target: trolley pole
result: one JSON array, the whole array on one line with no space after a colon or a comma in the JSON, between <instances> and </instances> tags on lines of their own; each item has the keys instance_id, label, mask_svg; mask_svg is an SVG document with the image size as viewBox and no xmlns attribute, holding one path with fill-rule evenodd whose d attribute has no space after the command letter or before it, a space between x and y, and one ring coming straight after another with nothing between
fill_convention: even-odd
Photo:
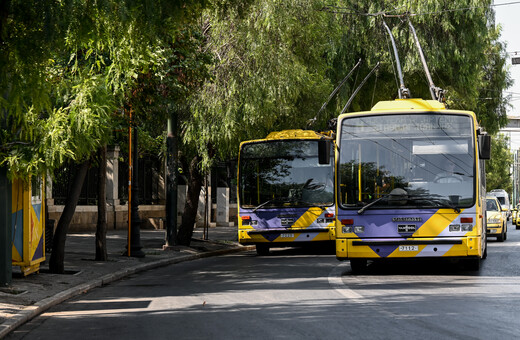
<instances>
[{"instance_id":1,"label":"trolley pole","mask_svg":"<svg viewBox=\"0 0 520 340\"><path fill-rule=\"evenodd\" d=\"M12 225L11 218L12 202L11 198L12 192L11 182L7 178L7 167L0 167L0 286L10 286L12 279Z\"/></svg>"}]
</instances>

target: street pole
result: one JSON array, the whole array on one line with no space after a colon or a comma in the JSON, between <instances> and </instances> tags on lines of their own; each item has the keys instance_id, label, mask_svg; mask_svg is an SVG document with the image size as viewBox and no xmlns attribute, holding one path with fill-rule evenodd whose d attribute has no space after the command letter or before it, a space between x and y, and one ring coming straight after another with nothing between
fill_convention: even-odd
<instances>
[{"instance_id":1,"label":"street pole","mask_svg":"<svg viewBox=\"0 0 520 340\"><path fill-rule=\"evenodd\" d=\"M131 241L132 219L131 220L132 212L132 176L133 173L132 166L133 168L132 157L132 112L131 109L129 113L130 118L130 122L128 132L129 133L128 146L128 228L127 235L128 235L127 242L127 256L131 258Z\"/></svg>"},{"instance_id":2,"label":"street pole","mask_svg":"<svg viewBox=\"0 0 520 340\"><path fill-rule=\"evenodd\" d=\"M142 247L140 241L140 229L141 221L138 210L139 206L139 192L138 169L138 132L134 125L133 141L132 155L132 176L131 195L132 199L131 204L131 218L130 245L130 256L142 258L145 257L145 253L142 251Z\"/></svg>"},{"instance_id":3,"label":"street pole","mask_svg":"<svg viewBox=\"0 0 520 340\"><path fill-rule=\"evenodd\" d=\"M516 206L519 202L520 192L518 191L520 182L520 172L519 174L520 168L519 169L520 161L520 149L516 149L514 154L514 158L513 173L514 174L513 179L514 179L513 184L513 207L516 208Z\"/></svg>"},{"instance_id":4,"label":"street pole","mask_svg":"<svg viewBox=\"0 0 520 340\"><path fill-rule=\"evenodd\" d=\"M169 117L167 123L167 155L166 178L166 186L167 190L166 195L166 247L173 246L178 244L177 235L177 207L178 185L177 171L178 165L177 159L178 155L177 134L177 115L170 105L169 110Z\"/></svg>"},{"instance_id":5,"label":"street pole","mask_svg":"<svg viewBox=\"0 0 520 340\"><path fill-rule=\"evenodd\" d=\"M0 286L8 286L11 284L12 276L12 224L11 220L12 212L12 199L11 201L12 189L11 183L7 177L7 167L0 167Z\"/></svg>"}]
</instances>

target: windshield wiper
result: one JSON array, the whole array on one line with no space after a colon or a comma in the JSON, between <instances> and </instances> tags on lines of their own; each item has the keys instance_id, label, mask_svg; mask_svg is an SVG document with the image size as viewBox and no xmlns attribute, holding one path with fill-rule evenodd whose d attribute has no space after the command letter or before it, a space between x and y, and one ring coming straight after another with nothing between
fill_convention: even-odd
<instances>
[{"instance_id":1,"label":"windshield wiper","mask_svg":"<svg viewBox=\"0 0 520 340\"><path fill-rule=\"evenodd\" d=\"M450 208L454 210L455 212L460 213L461 209L456 206L448 200L434 197L422 196L413 196L408 198L413 201L424 201L437 204L437 206Z\"/></svg>"},{"instance_id":2,"label":"windshield wiper","mask_svg":"<svg viewBox=\"0 0 520 340\"><path fill-rule=\"evenodd\" d=\"M390 193L385 195L384 195L377 199L367 204L357 211L358 214L362 214L368 209L377 203L385 199L399 200L400 198L412 201L423 201L436 204L437 206L450 208L454 210L455 212L460 213L461 209L456 206L451 202L449 200L438 197L426 196L411 196L400 194L394 194Z\"/></svg>"},{"instance_id":3,"label":"windshield wiper","mask_svg":"<svg viewBox=\"0 0 520 340\"><path fill-rule=\"evenodd\" d=\"M377 203L384 199L386 199L391 195L389 194L382 196L379 198L371 202L364 206L356 212L359 214L363 214L365 210L366 210Z\"/></svg>"},{"instance_id":4,"label":"windshield wiper","mask_svg":"<svg viewBox=\"0 0 520 340\"><path fill-rule=\"evenodd\" d=\"M370 207L384 199L388 199L393 201L397 201L408 200L408 194L405 189L399 188L394 188L390 193L386 194L362 207L362 208L358 210L358 214L361 214Z\"/></svg>"},{"instance_id":5,"label":"windshield wiper","mask_svg":"<svg viewBox=\"0 0 520 340\"><path fill-rule=\"evenodd\" d=\"M254 208L253 208L252 212L254 212L258 209L266 205L267 204L274 202L280 202L284 203L286 202L290 202L291 200L291 199L287 197L285 198L276 198L270 199L262 203Z\"/></svg>"},{"instance_id":6,"label":"windshield wiper","mask_svg":"<svg viewBox=\"0 0 520 340\"><path fill-rule=\"evenodd\" d=\"M253 208L252 212L254 212L258 209L268 204L273 202L290 203L299 203L308 206L314 206L321 207L327 205L324 203L318 203L310 202L296 198L292 198L287 197L283 198L275 198L268 200Z\"/></svg>"},{"instance_id":7,"label":"windshield wiper","mask_svg":"<svg viewBox=\"0 0 520 340\"><path fill-rule=\"evenodd\" d=\"M321 207L326 205L327 204L321 203L311 202L299 199L297 199L290 202L293 202L301 204L308 206L314 206Z\"/></svg>"}]
</instances>

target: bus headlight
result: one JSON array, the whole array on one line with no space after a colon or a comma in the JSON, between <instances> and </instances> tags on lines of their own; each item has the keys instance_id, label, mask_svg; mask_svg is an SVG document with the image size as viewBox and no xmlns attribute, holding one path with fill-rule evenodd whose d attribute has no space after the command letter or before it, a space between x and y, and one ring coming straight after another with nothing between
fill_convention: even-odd
<instances>
[{"instance_id":1,"label":"bus headlight","mask_svg":"<svg viewBox=\"0 0 520 340\"><path fill-rule=\"evenodd\" d=\"M352 233L353 231L353 227L351 226L343 226L342 228L342 232L345 233Z\"/></svg>"},{"instance_id":2,"label":"bus headlight","mask_svg":"<svg viewBox=\"0 0 520 340\"><path fill-rule=\"evenodd\" d=\"M464 232L468 232L473 230L473 225L469 224L463 224L461 228L462 231Z\"/></svg>"},{"instance_id":3,"label":"bus headlight","mask_svg":"<svg viewBox=\"0 0 520 340\"><path fill-rule=\"evenodd\" d=\"M364 226L354 226L354 233L364 233Z\"/></svg>"},{"instance_id":4,"label":"bus headlight","mask_svg":"<svg viewBox=\"0 0 520 340\"><path fill-rule=\"evenodd\" d=\"M459 224L450 224L449 227L449 231L452 232L457 232L461 230Z\"/></svg>"}]
</instances>

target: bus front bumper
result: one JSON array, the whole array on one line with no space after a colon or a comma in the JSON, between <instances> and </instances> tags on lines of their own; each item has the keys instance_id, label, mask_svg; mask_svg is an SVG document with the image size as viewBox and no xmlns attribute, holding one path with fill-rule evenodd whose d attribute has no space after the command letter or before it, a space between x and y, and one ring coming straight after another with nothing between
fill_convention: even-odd
<instances>
[{"instance_id":1,"label":"bus front bumper","mask_svg":"<svg viewBox=\"0 0 520 340\"><path fill-rule=\"evenodd\" d=\"M310 242L329 241L334 240L334 232L333 228L308 228L302 229L276 228L278 229L239 230L239 243L246 245L262 243L282 243L286 244L302 242Z\"/></svg>"},{"instance_id":2,"label":"bus front bumper","mask_svg":"<svg viewBox=\"0 0 520 340\"><path fill-rule=\"evenodd\" d=\"M338 259L363 258L371 259L384 258L400 258L423 257L452 257L481 256L481 240L480 236L470 236L466 237L434 238L420 238L398 239L394 238L378 239L354 239L340 238L336 239L336 255Z\"/></svg>"}]
</instances>

